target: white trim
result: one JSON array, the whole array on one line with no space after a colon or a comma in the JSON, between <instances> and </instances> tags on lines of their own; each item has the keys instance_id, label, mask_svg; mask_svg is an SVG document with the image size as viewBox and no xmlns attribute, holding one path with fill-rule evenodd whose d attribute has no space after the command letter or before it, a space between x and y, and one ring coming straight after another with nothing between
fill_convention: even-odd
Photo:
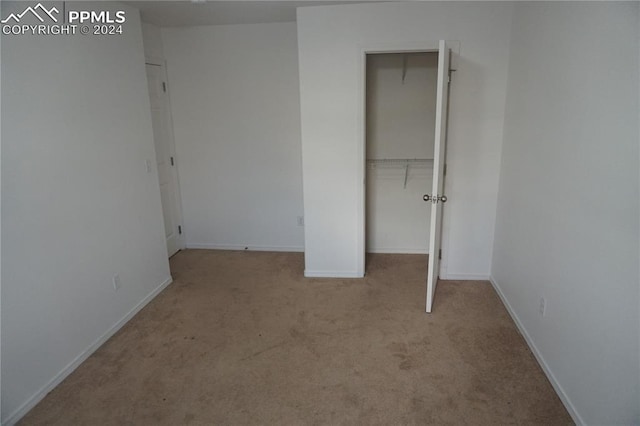
<instances>
[{"instance_id":1,"label":"white trim","mask_svg":"<svg viewBox=\"0 0 640 426\"><path fill-rule=\"evenodd\" d=\"M575 408L570 399L558 381L536 346L534 342L507 299L494 277L490 276L489 280L503 303L514 322L518 328L545 374L575 423L578 425L584 425L586 424Z\"/></svg>"},{"instance_id":2,"label":"white trim","mask_svg":"<svg viewBox=\"0 0 640 426\"><path fill-rule=\"evenodd\" d=\"M364 276L366 260L366 178L367 171L366 158L366 59L367 49L361 48L358 58L359 64L357 68L358 76L358 85L357 87L359 104L357 112L358 131L357 138L358 144L357 149L356 172L356 200L357 206L356 229L356 262L357 271L360 276Z\"/></svg>"},{"instance_id":3,"label":"white trim","mask_svg":"<svg viewBox=\"0 0 640 426\"><path fill-rule=\"evenodd\" d=\"M368 248L366 252L368 253L379 254L428 254L428 248L386 248L382 247L380 248Z\"/></svg>"},{"instance_id":4,"label":"white trim","mask_svg":"<svg viewBox=\"0 0 640 426\"><path fill-rule=\"evenodd\" d=\"M481 280L486 281L490 280L490 275L478 274L461 273L455 274L456 273L450 274L446 273L442 273L442 267L439 279L448 280Z\"/></svg>"},{"instance_id":5,"label":"white trim","mask_svg":"<svg viewBox=\"0 0 640 426\"><path fill-rule=\"evenodd\" d=\"M364 275L357 271L321 271L305 270L303 275L307 278L363 278Z\"/></svg>"},{"instance_id":6,"label":"white trim","mask_svg":"<svg viewBox=\"0 0 640 426\"><path fill-rule=\"evenodd\" d=\"M157 287L153 290L122 318L118 321L103 334L79 354L46 384L42 388L29 398L6 418L2 422L3 425L12 426L16 423L34 407L50 392L67 377L98 349L102 345L108 340L117 332L134 316L172 282L172 277L170 276Z\"/></svg>"},{"instance_id":7,"label":"white trim","mask_svg":"<svg viewBox=\"0 0 640 426\"><path fill-rule=\"evenodd\" d=\"M368 54L397 53L409 53L432 52L437 52L439 49L439 40L422 40L420 41L392 42L385 42L361 46L360 47L361 52Z\"/></svg>"},{"instance_id":8,"label":"white trim","mask_svg":"<svg viewBox=\"0 0 640 426\"><path fill-rule=\"evenodd\" d=\"M304 246L263 246L249 245L227 244L192 243L188 243L185 248L192 249L202 249L219 250L248 251L261 251L284 252L304 252Z\"/></svg>"}]
</instances>

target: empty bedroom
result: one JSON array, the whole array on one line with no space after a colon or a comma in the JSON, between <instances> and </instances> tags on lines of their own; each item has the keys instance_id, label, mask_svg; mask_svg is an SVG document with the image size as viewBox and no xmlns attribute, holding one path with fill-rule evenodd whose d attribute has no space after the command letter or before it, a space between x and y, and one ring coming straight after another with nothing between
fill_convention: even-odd
<instances>
[{"instance_id":1,"label":"empty bedroom","mask_svg":"<svg viewBox=\"0 0 640 426\"><path fill-rule=\"evenodd\" d=\"M640 8L638 2L445 2L183 1L1 1L1 154L0 421L2 425L351 424L445 424L640 425Z\"/></svg>"}]
</instances>

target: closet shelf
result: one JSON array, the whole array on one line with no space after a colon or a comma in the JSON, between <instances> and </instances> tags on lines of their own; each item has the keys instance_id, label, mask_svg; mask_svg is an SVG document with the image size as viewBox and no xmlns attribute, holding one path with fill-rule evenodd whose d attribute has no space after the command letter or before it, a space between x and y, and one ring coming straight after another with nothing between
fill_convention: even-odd
<instances>
[{"instance_id":1,"label":"closet shelf","mask_svg":"<svg viewBox=\"0 0 640 426\"><path fill-rule=\"evenodd\" d=\"M405 169L404 182L403 187L406 189L409 172L410 165L425 165L433 163L433 159L419 158L414 158L412 159L367 159L367 164L371 167L376 167L376 165L383 165L400 166Z\"/></svg>"}]
</instances>

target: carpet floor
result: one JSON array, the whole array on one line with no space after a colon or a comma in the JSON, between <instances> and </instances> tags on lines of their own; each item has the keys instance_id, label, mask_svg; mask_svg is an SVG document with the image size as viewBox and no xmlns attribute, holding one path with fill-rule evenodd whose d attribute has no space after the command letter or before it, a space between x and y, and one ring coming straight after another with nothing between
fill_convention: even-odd
<instances>
[{"instance_id":1,"label":"carpet floor","mask_svg":"<svg viewBox=\"0 0 640 426\"><path fill-rule=\"evenodd\" d=\"M21 425L237 425L254 424L297 425L416 425L421 424L468 425L572 425L572 421L489 282L483 281L440 281L432 314L425 314L426 255L370 255L367 260L367 276L363 279L303 279L303 253L285 253L184 250L170 259L174 282L158 296L23 418Z\"/></svg>"}]
</instances>

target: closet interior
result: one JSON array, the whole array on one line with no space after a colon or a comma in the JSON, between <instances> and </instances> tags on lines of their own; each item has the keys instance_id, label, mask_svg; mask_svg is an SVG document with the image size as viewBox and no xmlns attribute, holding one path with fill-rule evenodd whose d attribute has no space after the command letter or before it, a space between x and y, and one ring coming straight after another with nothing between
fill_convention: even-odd
<instances>
[{"instance_id":1,"label":"closet interior","mask_svg":"<svg viewBox=\"0 0 640 426\"><path fill-rule=\"evenodd\" d=\"M428 253L430 204L423 201L423 194L430 192L433 178L434 137L438 57L438 52L419 52L415 53L397 53L367 54L366 62L366 252L371 253Z\"/></svg>"}]
</instances>

